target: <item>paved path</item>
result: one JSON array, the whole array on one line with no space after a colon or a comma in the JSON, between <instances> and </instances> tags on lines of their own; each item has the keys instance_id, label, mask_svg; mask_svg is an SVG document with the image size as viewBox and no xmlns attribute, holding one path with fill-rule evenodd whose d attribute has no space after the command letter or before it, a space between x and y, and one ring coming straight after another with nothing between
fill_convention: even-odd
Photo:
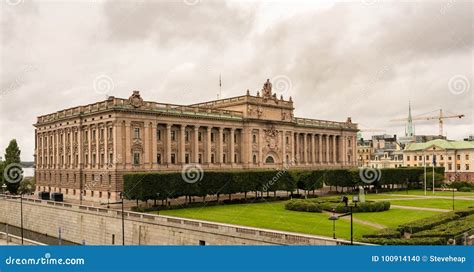
<instances>
[{"instance_id":1,"label":"paved path","mask_svg":"<svg viewBox=\"0 0 474 272\"><path fill-rule=\"evenodd\" d=\"M427 196L421 195L415 195L397 194L379 194L377 195L394 196L399 196L404 198L402 199L397 199L395 200L400 200L419 199L452 199L452 196L436 196L430 195L428 194ZM458 200L469 200L474 201L474 197L468 196L456 196L455 194L455 199ZM390 199L394 200L396 199L392 198Z\"/></svg>"},{"instance_id":2,"label":"paved path","mask_svg":"<svg viewBox=\"0 0 474 272\"><path fill-rule=\"evenodd\" d=\"M435 208L420 207L408 206L395 205L391 205L391 208L407 209L412 210L428 211L441 212L450 212L451 210Z\"/></svg>"}]
</instances>

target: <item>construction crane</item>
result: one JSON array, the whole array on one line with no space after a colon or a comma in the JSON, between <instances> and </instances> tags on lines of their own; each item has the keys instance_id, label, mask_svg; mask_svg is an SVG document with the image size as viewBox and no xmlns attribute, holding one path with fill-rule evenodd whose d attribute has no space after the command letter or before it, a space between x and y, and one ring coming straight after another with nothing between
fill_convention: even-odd
<instances>
[{"instance_id":1,"label":"construction crane","mask_svg":"<svg viewBox=\"0 0 474 272\"><path fill-rule=\"evenodd\" d=\"M444 119L454 118L458 118L460 119L466 116L463 114L456 114L444 115L442 109L439 109L439 115L424 116L425 114L413 117L412 120L435 120L437 119L439 123L439 136L443 136L443 129ZM407 121L410 119L408 118L401 118L399 119L394 119L389 121ZM429 113L432 113L438 111L438 110L434 111Z\"/></svg>"}]
</instances>

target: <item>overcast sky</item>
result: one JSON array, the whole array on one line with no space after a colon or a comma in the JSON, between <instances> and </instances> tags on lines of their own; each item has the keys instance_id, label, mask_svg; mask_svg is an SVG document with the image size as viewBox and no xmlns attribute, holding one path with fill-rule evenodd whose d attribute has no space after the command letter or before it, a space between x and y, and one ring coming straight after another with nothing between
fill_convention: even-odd
<instances>
[{"instance_id":1,"label":"overcast sky","mask_svg":"<svg viewBox=\"0 0 474 272\"><path fill-rule=\"evenodd\" d=\"M243 95L248 88L254 95L268 77L273 80L275 93L294 97L296 116L341 121L349 116L364 129L385 129L386 133L403 135L405 123L389 121L407 116L409 100L415 115L435 115L440 108L451 114L466 114L464 119L446 119L445 130L449 139L460 139L474 133L473 26L473 4L469 1L427 1L395 3L381 0L342 2L287 1L235 2L200 0L156 1L51 1L1 0L0 151L1 157L10 139L16 138L22 151L22 160L32 160L34 149L34 124L37 116L79 105L103 100L108 95L127 98L133 90L139 90L145 100L181 104L188 104L215 99L219 91L219 73L222 78L222 97ZM438 134L438 120L415 122L416 134Z\"/></svg>"}]
</instances>

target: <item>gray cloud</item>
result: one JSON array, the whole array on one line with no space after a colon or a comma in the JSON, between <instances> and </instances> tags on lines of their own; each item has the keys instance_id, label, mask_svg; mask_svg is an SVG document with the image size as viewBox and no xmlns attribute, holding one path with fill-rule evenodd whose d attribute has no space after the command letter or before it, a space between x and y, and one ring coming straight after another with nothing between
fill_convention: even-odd
<instances>
[{"instance_id":1,"label":"gray cloud","mask_svg":"<svg viewBox=\"0 0 474 272\"><path fill-rule=\"evenodd\" d=\"M409 99L416 115L442 108L450 112L467 114L465 119L447 121L445 128L450 138L458 139L474 133L474 84L472 66L473 34L472 23L472 3L455 1L439 2L386 3L377 1L372 5L357 3L338 3L325 6L297 3L265 2L245 3L201 0L194 5L186 5L184 1L123 1L25 2L15 6L1 6L2 24L0 85L2 93L0 101L1 154L11 138L17 138L22 149L22 159L31 160L34 146L34 124L36 116L104 99L106 94L127 98L133 89L141 90L144 99L181 104L189 104L217 98L219 73L222 77L224 97L243 95L248 88L253 93L260 89L265 79L283 75L291 79L292 88L283 95L293 96L298 116L320 119L343 120L349 115L364 128L381 128L390 133L403 133L403 123L388 122L392 118L406 117ZM458 75L467 78L471 88L454 95L447 84ZM94 83L103 74L112 80L113 88L104 93L94 91ZM417 133L437 134L437 124L434 120L415 124Z\"/></svg>"}]
</instances>

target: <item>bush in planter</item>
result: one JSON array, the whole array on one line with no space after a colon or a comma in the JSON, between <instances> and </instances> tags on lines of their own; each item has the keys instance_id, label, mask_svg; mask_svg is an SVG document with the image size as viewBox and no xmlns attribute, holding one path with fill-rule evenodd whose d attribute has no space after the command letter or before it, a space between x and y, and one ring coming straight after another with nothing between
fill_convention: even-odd
<instances>
[{"instance_id":1,"label":"bush in planter","mask_svg":"<svg viewBox=\"0 0 474 272\"><path fill-rule=\"evenodd\" d=\"M322 212L321 206L318 204L314 202L306 200L291 200L285 204L285 208L288 210L298 211L311 212Z\"/></svg>"},{"instance_id":2,"label":"bush in planter","mask_svg":"<svg viewBox=\"0 0 474 272\"><path fill-rule=\"evenodd\" d=\"M365 202L357 203L357 207L353 207L352 210L355 213L374 212L378 212L385 211L390 209L390 202L386 201L377 201L375 202ZM349 212L351 208L345 207L346 206L342 203L335 207L336 212L340 213Z\"/></svg>"}]
</instances>

